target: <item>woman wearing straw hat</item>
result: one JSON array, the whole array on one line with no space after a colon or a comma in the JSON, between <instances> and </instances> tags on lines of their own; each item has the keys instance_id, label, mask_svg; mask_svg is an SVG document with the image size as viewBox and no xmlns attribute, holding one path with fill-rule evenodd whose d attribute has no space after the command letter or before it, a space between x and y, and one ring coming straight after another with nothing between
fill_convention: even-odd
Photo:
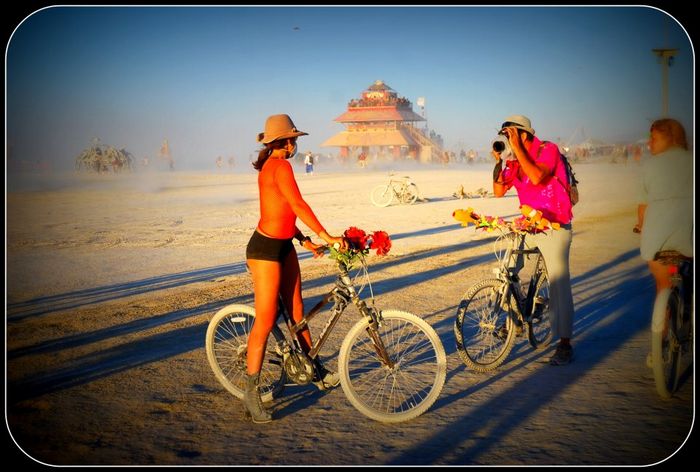
<instances>
[{"instance_id":1,"label":"woman wearing straw hat","mask_svg":"<svg viewBox=\"0 0 700 472\"><path fill-rule=\"evenodd\" d=\"M256 316L249 336L247 354L247 382L244 397L244 404L254 423L265 423L272 420L271 413L263 406L257 386L268 336L276 322L278 297L279 293L295 322L301 321L303 314L300 268L292 239L297 239L301 246L315 253L321 246L314 243L298 229L296 222L297 216L315 233L329 245L339 243L344 250L348 246L343 238L331 236L324 228L301 195L288 159L295 155L297 137L309 134L298 130L287 114L277 114L267 118L264 132L259 134L257 140L264 145L252 166L259 171L258 182L260 197L260 220L247 246L246 255L247 264L253 279ZM340 383L338 375L324 368L316 357L317 374L314 383L321 390L336 386ZM301 333L302 347L307 353L311 346L310 331L306 328Z\"/></svg>"}]
</instances>

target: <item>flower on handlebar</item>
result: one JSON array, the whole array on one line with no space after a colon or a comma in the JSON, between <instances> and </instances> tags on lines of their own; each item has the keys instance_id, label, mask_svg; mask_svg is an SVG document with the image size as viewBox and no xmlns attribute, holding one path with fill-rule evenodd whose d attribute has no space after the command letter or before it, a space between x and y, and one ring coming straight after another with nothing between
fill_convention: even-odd
<instances>
[{"instance_id":1,"label":"flower on handlebar","mask_svg":"<svg viewBox=\"0 0 700 472\"><path fill-rule=\"evenodd\" d=\"M376 231L371 235L370 249L375 249L377 255L386 255L389 251L391 247L391 241L389 236L386 232L382 231Z\"/></svg>"},{"instance_id":2,"label":"flower on handlebar","mask_svg":"<svg viewBox=\"0 0 700 472\"><path fill-rule=\"evenodd\" d=\"M519 233L537 233L546 231L550 229L559 229L560 225L555 222L551 222L542 216L542 212L534 209L526 205L521 205L521 211L522 215L512 221L506 221L501 218L476 214L472 208L468 208L464 210L459 209L454 211L452 215L457 220L461 222L463 227L473 223L476 228L491 232L497 229L504 231L511 231Z\"/></svg>"},{"instance_id":3,"label":"flower on handlebar","mask_svg":"<svg viewBox=\"0 0 700 472\"><path fill-rule=\"evenodd\" d=\"M482 229L490 232L499 228L506 228L507 224L503 219L490 216L478 215L471 207L464 210L458 209L453 212L452 216L463 224L461 225L467 227L470 223L475 225L477 229Z\"/></svg>"},{"instance_id":4,"label":"flower on handlebar","mask_svg":"<svg viewBox=\"0 0 700 472\"><path fill-rule=\"evenodd\" d=\"M367 245L368 236L364 230L358 228L353 226L344 231L343 237L347 240L350 250L364 250Z\"/></svg>"},{"instance_id":5,"label":"flower on handlebar","mask_svg":"<svg viewBox=\"0 0 700 472\"><path fill-rule=\"evenodd\" d=\"M374 231L370 236L363 230L353 226L349 228L344 232L343 237L348 241L348 248L345 252L334 248L330 248L330 257L344 263L349 269L359 257L368 255L371 249L376 250L376 255L386 255L389 251L391 247L391 241L389 235L383 231Z\"/></svg>"}]
</instances>

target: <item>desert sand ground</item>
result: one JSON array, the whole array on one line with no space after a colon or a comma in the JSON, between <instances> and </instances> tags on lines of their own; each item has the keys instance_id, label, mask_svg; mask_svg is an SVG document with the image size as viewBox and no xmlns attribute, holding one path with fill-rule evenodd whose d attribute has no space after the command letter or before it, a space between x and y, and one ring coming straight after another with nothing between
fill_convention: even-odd
<instances>
[{"instance_id":1,"label":"desert sand ground","mask_svg":"<svg viewBox=\"0 0 700 472\"><path fill-rule=\"evenodd\" d=\"M389 232L394 244L389 256L369 258L377 307L408 310L424 318L438 331L448 356L447 382L438 400L425 414L409 422L385 425L363 416L350 405L340 388L322 394L313 387L290 387L272 405L277 420L264 426L245 421L241 403L219 385L208 365L203 345L208 321L218 309L229 303L252 303L251 282L244 265L245 245L259 218L255 173L207 172L140 173L134 175L11 177L6 195L6 418L11 436L5 443L20 459L58 465L394 465L398 464L459 465L646 465L661 462L682 448L692 429L695 409L694 368L690 368L677 396L664 402L655 392L651 370L645 367L654 284L638 254L638 236L633 234L639 165L602 162L576 165L582 199L575 212L571 265L576 314L574 340L576 360L568 366L552 367L546 363L554 348L534 352L522 338L502 367L488 374L469 371L456 353L452 328L457 305L465 291L494 267L493 235L461 227L451 216L453 209L471 207L485 214L511 217L517 214L517 196L457 200L451 195L462 184L466 192L490 185L491 165L425 166L394 170L412 176L426 201L377 209L369 202L369 189L387 180L388 166L346 170L319 164L313 177L296 168L300 190L330 232L338 234L350 226ZM332 280L335 268L328 258L315 260L300 252L306 305L311 307ZM338 349L346 331L357 319L350 309L321 353L334 368ZM317 332L327 319L323 315L311 328Z\"/></svg>"}]
</instances>

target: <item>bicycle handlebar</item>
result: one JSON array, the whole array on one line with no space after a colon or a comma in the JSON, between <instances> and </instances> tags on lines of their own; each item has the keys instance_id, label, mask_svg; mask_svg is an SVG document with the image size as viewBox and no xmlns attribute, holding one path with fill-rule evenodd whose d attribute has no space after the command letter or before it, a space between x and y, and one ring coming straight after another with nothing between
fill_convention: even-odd
<instances>
[{"instance_id":1,"label":"bicycle handlebar","mask_svg":"<svg viewBox=\"0 0 700 472\"><path fill-rule=\"evenodd\" d=\"M327 244L323 244L325 245L320 245L317 249L317 250L321 250L325 252L325 251L330 250L331 246ZM332 246L334 249L339 250L340 248L340 244L336 242Z\"/></svg>"}]
</instances>

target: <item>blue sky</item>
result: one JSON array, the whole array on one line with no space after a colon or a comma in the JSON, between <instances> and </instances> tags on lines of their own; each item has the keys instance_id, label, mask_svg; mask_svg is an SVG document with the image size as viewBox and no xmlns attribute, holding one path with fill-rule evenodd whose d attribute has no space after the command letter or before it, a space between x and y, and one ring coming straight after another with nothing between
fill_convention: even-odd
<instances>
[{"instance_id":1,"label":"blue sky","mask_svg":"<svg viewBox=\"0 0 700 472\"><path fill-rule=\"evenodd\" d=\"M413 103L425 96L428 126L443 136L448 149L488 148L502 119L513 113L528 115L538 135L546 139L578 142L587 136L613 142L635 141L646 136L651 121L661 116L661 67L651 49L671 46L679 50L669 71L669 110L693 133L694 61L692 44L679 22L659 9L643 7L250 7L51 7L33 13L18 26L8 44L6 59L6 131L13 158L30 160L49 159L59 168L71 168L76 155L98 136L103 143L126 148L137 158L156 155L163 139L168 139L178 169L211 168L216 157L234 155L241 164L258 149L255 137L269 114L290 113L297 127L311 134L300 139L300 151L335 152L337 148L320 148L321 143L344 127L332 120L345 111L348 102L379 78Z\"/></svg>"}]
</instances>

